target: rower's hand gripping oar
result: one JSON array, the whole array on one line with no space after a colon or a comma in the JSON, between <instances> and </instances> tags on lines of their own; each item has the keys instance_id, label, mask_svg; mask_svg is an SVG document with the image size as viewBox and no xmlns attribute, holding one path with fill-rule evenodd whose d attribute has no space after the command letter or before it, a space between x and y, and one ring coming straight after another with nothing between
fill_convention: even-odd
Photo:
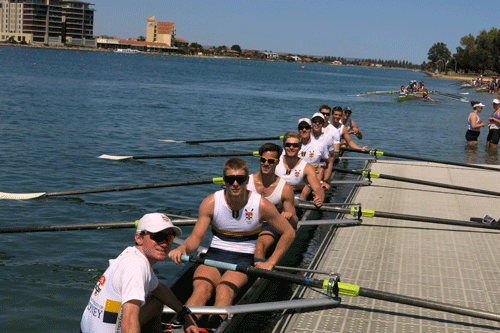
<instances>
[{"instance_id":1,"label":"rower's hand gripping oar","mask_svg":"<svg viewBox=\"0 0 500 333\"><path fill-rule=\"evenodd\" d=\"M212 157L245 156L253 156L260 157L258 150L253 152L235 152L221 153L199 154L191 154L169 155L162 155L140 156L117 156L104 154L99 156L98 158L113 160L122 161L127 160L158 159L162 159L185 158L203 158Z\"/></svg>"},{"instance_id":2,"label":"rower's hand gripping oar","mask_svg":"<svg viewBox=\"0 0 500 333\"><path fill-rule=\"evenodd\" d=\"M104 188L81 190L73 191L55 192L49 193L45 192L31 193L8 193L0 192L0 199L23 200L45 197L72 195L109 192L120 191L124 191L155 188L172 187L206 184L223 184L223 177L216 177L209 179L195 180L167 183L149 184L126 186L108 188Z\"/></svg>"},{"instance_id":3,"label":"rower's hand gripping oar","mask_svg":"<svg viewBox=\"0 0 500 333\"><path fill-rule=\"evenodd\" d=\"M181 258L182 261L198 263L217 268L251 274L266 278L290 282L315 288L320 288L324 290L331 296L338 296L338 294L355 297L360 296L392 302L453 313L500 322L500 315L493 313L469 308L450 304L443 303L407 296L370 289L351 284L339 282L339 277L322 280L283 272L279 272L257 268L252 266L244 266L183 255Z\"/></svg>"},{"instance_id":4,"label":"rower's hand gripping oar","mask_svg":"<svg viewBox=\"0 0 500 333\"><path fill-rule=\"evenodd\" d=\"M413 160L442 164L449 165L461 166L470 168L485 169L485 170L500 171L500 168L490 167L483 165L477 165L448 161L412 156L398 154L376 150L365 150L355 149L348 147L341 147L340 149L343 151L355 152L357 153L368 154L373 156L382 157L382 156Z\"/></svg>"}]
</instances>

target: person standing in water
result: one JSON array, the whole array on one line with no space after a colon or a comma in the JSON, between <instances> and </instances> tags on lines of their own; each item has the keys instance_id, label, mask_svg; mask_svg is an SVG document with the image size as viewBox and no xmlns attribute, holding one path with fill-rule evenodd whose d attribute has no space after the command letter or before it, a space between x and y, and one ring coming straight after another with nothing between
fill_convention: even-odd
<instances>
[{"instance_id":1,"label":"person standing in water","mask_svg":"<svg viewBox=\"0 0 500 333\"><path fill-rule=\"evenodd\" d=\"M489 132L487 137L486 148L497 149L498 143L500 140L500 99L494 99L493 104L494 112L488 121Z\"/></svg>"},{"instance_id":2,"label":"person standing in water","mask_svg":"<svg viewBox=\"0 0 500 333\"><path fill-rule=\"evenodd\" d=\"M477 141L480 134L480 128L487 125L481 121L479 114L482 110L485 105L477 101L470 101L474 111L470 113L468 119L468 129L465 136L467 141L467 144L473 146L477 146Z\"/></svg>"}]
</instances>

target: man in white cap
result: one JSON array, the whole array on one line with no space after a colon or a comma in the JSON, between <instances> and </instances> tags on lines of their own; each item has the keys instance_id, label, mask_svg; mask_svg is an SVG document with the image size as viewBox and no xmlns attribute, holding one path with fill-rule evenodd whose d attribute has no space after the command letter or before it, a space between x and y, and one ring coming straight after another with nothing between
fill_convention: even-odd
<instances>
[{"instance_id":1,"label":"man in white cap","mask_svg":"<svg viewBox=\"0 0 500 333\"><path fill-rule=\"evenodd\" d=\"M184 331L191 333L199 331L192 317L188 308L181 303L167 286L160 282L154 273L152 267L157 262L165 259L169 253L174 237L182 234L181 230L173 225L168 217L159 213L145 214L138 222L135 237L136 245L128 247L115 259L110 260L109 266L97 283L90 298L89 302L83 314L80 326L80 333L96 332L100 333L115 332L141 332L141 330L151 332L162 332L161 323L161 316L164 304L171 308L185 318Z\"/></svg>"},{"instance_id":2,"label":"man in white cap","mask_svg":"<svg viewBox=\"0 0 500 333\"><path fill-rule=\"evenodd\" d=\"M333 159L330 158L328 147L323 141L313 139L312 134L312 122L307 118L301 118L298 123L298 130L301 137L301 147L299 151L299 157L309 163L315 168L317 177L325 191L330 189L330 185L326 182L330 176L332 171L332 165ZM317 127L322 126L325 117L319 112L314 114L312 118ZM305 190L307 191L301 198L307 197L312 192L309 190Z\"/></svg>"}]
</instances>

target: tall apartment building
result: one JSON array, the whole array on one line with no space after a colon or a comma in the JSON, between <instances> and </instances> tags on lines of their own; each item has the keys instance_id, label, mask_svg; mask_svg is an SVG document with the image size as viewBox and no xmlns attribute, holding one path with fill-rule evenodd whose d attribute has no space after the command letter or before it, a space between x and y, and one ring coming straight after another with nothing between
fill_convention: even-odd
<instances>
[{"instance_id":1,"label":"tall apartment building","mask_svg":"<svg viewBox=\"0 0 500 333\"><path fill-rule=\"evenodd\" d=\"M94 10L91 6L95 4L76 0L0 0L0 40L5 40L13 36L16 41L25 41L29 43L61 44L90 45L95 46L93 34Z\"/></svg>"},{"instance_id":2,"label":"tall apartment building","mask_svg":"<svg viewBox=\"0 0 500 333\"><path fill-rule=\"evenodd\" d=\"M153 16L147 19L146 42L151 42L167 44L169 47L173 46L172 43L175 37L175 22L155 22L155 16Z\"/></svg>"}]
</instances>

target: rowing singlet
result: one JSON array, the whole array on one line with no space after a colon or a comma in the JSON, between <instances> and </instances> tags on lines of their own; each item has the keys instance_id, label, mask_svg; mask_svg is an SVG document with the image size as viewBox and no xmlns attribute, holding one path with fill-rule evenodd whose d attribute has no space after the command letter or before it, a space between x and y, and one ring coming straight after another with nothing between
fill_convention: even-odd
<instances>
[{"instance_id":1,"label":"rowing singlet","mask_svg":"<svg viewBox=\"0 0 500 333\"><path fill-rule=\"evenodd\" d=\"M141 306L144 305L147 294L154 290L158 285L158 280L153 270L146 257L135 247L128 247L115 259L109 260L109 266L97 283L93 291L88 304L84 311L80 326L81 332L86 333L100 332L107 333L121 332L121 306L128 301L133 300L137 300L141 301Z\"/></svg>"},{"instance_id":2,"label":"rowing singlet","mask_svg":"<svg viewBox=\"0 0 500 333\"><path fill-rule=\"evenodd\" d=\"M252 191L245 206L241 210L233 212L229 207L226 202L223 189L214 193L215 197L214 215L211 224L213 236L210 247L222 249L227 251L254 254L256 246L257 239L262 227L259 215L259 208L261 196L256 192Z\"/></svg>"},{"instance_id":3,"label":"rowing singlet","mask_svg":"<svg viewBox=\"0 0 500 333\"><path fill-rule=\"evenodd\" d=\"M345 124L342 125L346 127L348 131L351 129L351 119L349 118Z\"/></svg>"},{"instance_id":4,"label":"rowing singlet","mask_svg":"<svg viewBox=\"0 0 500 333\"><path fill-rule=\"evenodd\" d=\"M272 203L272 204L276 206L277 210L281 212L283 208L282 201L282 194L284 186L286 182L283 178L279 178L278 184L276 186L273 192L270 196L264 198L268 200ZM253 177L253 175L250 175L247 187L247 189L253 192L257 193L254 182Z\"/></svg>"},{"instance_id":5,"label":"rowing singlet","mask_svg":"<svg viewBox=\"0 0 500 333\"><path fill-rule=\"evenodd\" d=\"M287 170L283 162L283 157L278 164L275 170L275 174L286 181L290 185L291 185L294 190L298 190L302 188L305 183L303 179L304 175L304 169L307 164L308 163L300 158L298 162L293 169Z\"/></svg>"},{"instance_id":6,"label":"rowing singlet","mask_svg":"<svg viewBox=\"0 0 500 333\"><path fill-rule=\"evenodd\" d=\"M328 126L322 129L322 131L325 135L330 136L333 140L335 145L340 143L341 135L341 131L332 125L330 123Z\"/></svg>"},{"instance_id":7,"label":"rowing singlet","mask_svg":"<svg viewBox=\"0 0 500 333\"><path fill-rule=\"evenodd\" d=\"M468 118L468 130L473 131L475 131L480 132L480 128L472 128L471 125L471 120L470 118L473 113L474 115L474 112L470 113L470 114ZM481 124L482 122L483 121L479 118L479 114L477 117L477 121L476 124Z\"/></svg>"},{"instance_id":8,"label":"rowing singlet","mask_svg":"<svg viewBox=\"0 0 500 333\"><path fill-rule=\"evenodd\" d=\"M311 132L311 140L321 142L327 146L328 151L330 151L334 150L334 146L335 142L333 136L327 134L323 132L318 137L314 136Z\"/></svg>"}]
</instances>

